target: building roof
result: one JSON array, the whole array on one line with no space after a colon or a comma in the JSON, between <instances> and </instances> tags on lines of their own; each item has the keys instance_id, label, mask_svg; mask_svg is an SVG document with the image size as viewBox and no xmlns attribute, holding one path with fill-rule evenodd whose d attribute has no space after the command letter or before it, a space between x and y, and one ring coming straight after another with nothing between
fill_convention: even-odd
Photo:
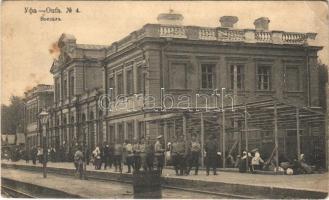
<instances>
[{"instance_id":1,"label":"building roof","mask_svg":"<svg viewBox=\"0 0 329 200\"><path fill-rule=\"evenodd\" d=\"M145 38L167 38L196 41L209 41L216 42L235 43L258 44L271 44L283 46L312 46L317 34L308 32L310 33L289 32L274 30L268 30L268 24L270 21L268 18L264 17L255 20L256 26L251 29L242 29L234 28L232 24L237 22L238 18L234 16L225 16L221 17L222 26L215 27L185 26L176 22L183 20L183 16L180 17L180 14L174 13L163 13L158 16L159 22L158 24L145 24L142 28L131 33L122 39L113 43L108 49L107 56L109 56L131 45L138 40ZM226 24L230 24L230 26L226 26ZM162 23L164 19L166 21Z\"/></svg>"},{"instance_id":2,"label":"building roof","mask_svg":"<svg viewBox=\"0 0 329 200\"><path fill-rule=\"evenodd\" d=\"M59 39L58 41L58 45L60 49L60 54L58 58L54 60L50 70L51 73L54 73L60 69L65 68L67 63L70 63L71 61L78 60L86 60L90 61L97 62L105 58L107 49L110 46L106 45L84 44L77 44L76 42L76 38L72 35L63 33ZM97 51L97 53L94 52Z\"/></svg>"},{"instance_id":3,"label":"building roof","mask_svg":"<svg viewBox=\"0 0 329 200\"><path fill-rule=\"evenodd\" d=\"M105 49L109 47L109 45L102 45L86 44L77 44L77 46L76 44L77 48L85 49L94 50L98 50Z\"/></svg>"},{"instance_id":4,"label":"building roof","mask_svg":"<svg viewBox=\"0 0 329 200\"><path fill-rule=\"evenodd\" d=\"M53 93L54 89L53 85L43 84L39 84L37 85L31 89L25 92L25 98L29 98L36 95L40 93Z\"/></svg>"}]
</instances>

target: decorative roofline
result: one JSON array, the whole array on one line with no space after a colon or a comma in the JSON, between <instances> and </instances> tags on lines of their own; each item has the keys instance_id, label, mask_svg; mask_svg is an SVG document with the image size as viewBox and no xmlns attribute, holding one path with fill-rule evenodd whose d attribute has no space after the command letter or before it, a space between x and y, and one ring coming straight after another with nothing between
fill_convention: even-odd
<instances>
[{"instance_id":1,"label":"decorative roofline","mask_svg":"<svg viewBox=\"0 0 329 200\"><path fill-rule=\"evenodd\" d=\"M118 41L113 43L107 49L107 57L126 48L141 39L149 37L156 38L177 38L189 40L209 41L249 43L260 44L262 43L284 45L310 45L315 40L317 33L308 32L308 33L291 32L279 31L275 30L271 31L250 29L241 29L218 27L183 26L175 25L151 24L146 24L140 29L129 34L129 35Z\"/></svg>"}]
</instances>

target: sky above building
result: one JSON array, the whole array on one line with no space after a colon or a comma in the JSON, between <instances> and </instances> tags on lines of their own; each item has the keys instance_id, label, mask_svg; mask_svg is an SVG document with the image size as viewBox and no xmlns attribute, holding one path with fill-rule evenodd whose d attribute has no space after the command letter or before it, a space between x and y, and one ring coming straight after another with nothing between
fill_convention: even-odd
<instances>
[{"instance_id":1,"label":"sky above building","mask_svg":"<svg viewBox=\"0 0 329 200\"><path fill-rule=\"evenodd\" d=\"M56 55L50 51L62 33L73 34L77 39L77 43L84 44L92 44L109 45L127 35L131 32L142 27L145 23L157 23L157 17L159 13L167 12L172 9L184 16L184 25L190 25L216 27L220 26L219 17L226 15L238 16L237 28L254 28L253 21L260 17L268 17L270 21L269 29L293 32L317 32L316 45L325 47L318 55L324 64L329 64L328 47L328 35L329 31L328 24L328 5L324 2L315 2L291 1L287 2L275 1L268 2L262 1L229 1L209 2L205 1L199 2L195 1L191 2L114 2L108 1L95 2L83 1L79 2L65 1L54 2L49 0L40 2L34 1L25 2L21 1L4 1L2 5L2 20L1 99L2 103L8 104L10 95L17 95L22 96L26 90L33 88L37 84L41 83L48 84L53 84L53 78L49 70ZM33 13L40 10L53 13L46 13L44 17L60 17L62 21L41 21L42 12ZM73 9L71 14L66 13L68 7ZM59 9L62 13L57 13Z\"/></svg>"}]
</instances>

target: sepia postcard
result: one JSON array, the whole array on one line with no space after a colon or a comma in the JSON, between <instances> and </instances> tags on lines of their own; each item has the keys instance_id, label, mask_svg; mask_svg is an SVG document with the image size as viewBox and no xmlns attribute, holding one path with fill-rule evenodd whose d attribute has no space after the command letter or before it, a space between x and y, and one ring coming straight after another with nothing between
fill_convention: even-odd
<instances>
[{"instance_id":1,"label":"sepia postcard","mask_svg":"<svg viewBox=\"0 0 329 200\"><path fill-rule=\"evenodd\" d=\"M160 199L324 199L328 198L329 134L329 86L328 82L329 48L329 10L327 1L11 1L2 1L1 11L1 198Z\"/></svg>"}]
</instances>

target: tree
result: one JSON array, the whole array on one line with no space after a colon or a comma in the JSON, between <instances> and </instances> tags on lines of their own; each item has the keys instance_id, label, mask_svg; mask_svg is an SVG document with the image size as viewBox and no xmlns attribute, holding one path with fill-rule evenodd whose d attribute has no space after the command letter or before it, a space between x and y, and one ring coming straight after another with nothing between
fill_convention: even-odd
<instances>
[{"instance_id":1,"label":"tree","mask_svg":"<svg viewBox=\"0 0 329 200\"><path fill-rule=\"evenodd\" d=\"M22 98L17 96L11 96L10 99L10 105L1 105L1 132L7 134L15 134L17 130L18 131L23 131L24 116L24 102Z\"/></svg>"}]
</instances>

